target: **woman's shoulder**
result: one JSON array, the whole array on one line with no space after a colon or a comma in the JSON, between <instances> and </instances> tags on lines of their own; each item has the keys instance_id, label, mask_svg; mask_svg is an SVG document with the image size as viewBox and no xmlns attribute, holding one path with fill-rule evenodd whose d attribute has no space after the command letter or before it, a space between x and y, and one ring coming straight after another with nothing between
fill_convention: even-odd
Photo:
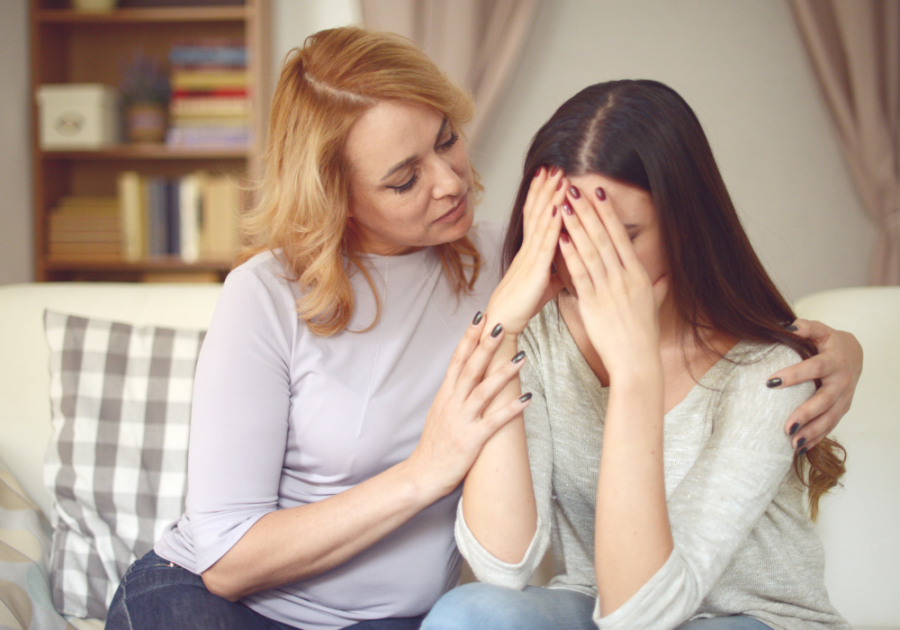
<instances>
[{"instance_id":1,"label":"woman's shoulder","mask_svg":"<svg viewBox=\"0 0 900 630\"><path fill-rule=\"evenodd\" d=\"M233 309L244 310L270 304L278 311L286 311L294 314L299 289L297 283L290 280L289 271L276 252L267 251L255 255L232 270L226 277L220 299L220 304L227 304Z\"/></svg>"},{"instance_id":2,"label":"woman's shoulder","mask_svg":"<svg viewBox=\"0 0 900 630\"><path fill-rule=\"evenodd\" d=\"M786 344L778 342L763 342L744 340L737 342L726 355L726 359L740 371L765 372L769 374L799 362L803 358L797 350Z\"/></svg>"}]
</instances>

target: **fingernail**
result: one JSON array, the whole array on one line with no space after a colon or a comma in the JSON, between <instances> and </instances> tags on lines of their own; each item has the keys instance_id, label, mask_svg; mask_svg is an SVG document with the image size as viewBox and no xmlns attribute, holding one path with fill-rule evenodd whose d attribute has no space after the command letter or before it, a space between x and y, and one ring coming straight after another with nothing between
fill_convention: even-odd
<instances>
[{"instance_id":1,"label":"fingernail","mask_svg":"<svg viewBox=\"0 0 900 630\"><path fill-rule=\"evenodd\" d=\"M555 204L552 208L552 212L550 216L555 217L557 213L557 207Z\"/></svg>"},{"instance_id":2,"label":"fingernail","mask_svg":"<svg viewBox=\"0 0 900 630\"><path fill-rule=\"evenodd\" d=\"M563 232L560 236L560 241L563 243L568 244L571 242L568 233Z\"/></svg>"},{"instance_id":3,"label":"fingernail","mask_svg":"<svg viewBox=\"0 0 900 630\"><path fill-rule=\"evenodd\" d=\"M796 448L800 449L799 448L803 447L807 440L805 437L802 437L797 441Z\"/></svg>"},{"instance_id":4,"label":"fingernail","mask_svg":"<svg viewBox=\"0 0 900 630\"><path fill-rule=\"evenodd\" d=\"M524 351L520 351L512 358L511 363L518 363L524 359L526 355Z\"/></svg>"},{"instance_id":5,"label":"fingernail","mask_svg":"<svg viewBox=\"0 0 900 630\"><path fill-rule=\"evenodd\" d=\"M544 167L542 166L538 168L535 173L534 178L538 178L542 173L544 169Z\"/></svg>"},{"instance_id":6,"label":"fingernail","mask_svg":"<svg viewBox=\"0 0 900 630\"><path fill-rule=\"evenodd\" d=\"M799 456L802 456L807 453L808 449L806 447L802 447L798 453Z\"/></svg>"},{"instance_id":7,"label":"fingernail","mask_svg":"<svg viewBox=\"0 0 900 630\"><path fill-rule=\"evenodd\" d=\"M795 423L791 426L790 431L790 436L792 436L796 434L800 427L799 423Z\"/></svg>"},{"instance_id":8,"label":"fingernail","mask_svg":"<svg viewBox=\"0 0 900 630\"><path fill-rule=\"evenodd\" d=\"M481 321L483 317L483 313L480 311L478 311L475 316L472 322L473 327L474 326L478 325Z\"/></svg>"},{"instance_id":9,"label":"fingernail","mask_svg":"<svg viewBox=\"0 0 900 630\"><path fill-rule=\"evenodd\" d=\"M775 377L767 381L766 386L769 388L774 388L778 387L783 384L783 380L780 378Z\"/></svg>"},{"instance_id":10,"label":"fingernail","mask_svg":"<svg viewBox=\"0 0 900 630\"><path fill-rule=\"evenodd\" d=\"M519 402L524 403L528 401L532 398L532 393L530 392L519 397Z\"/></svg>"},{"instance_id":11,"label":"fingernail","mask_svg":"<svg viewBox=\"0 0 900 630\"><path fill-rule=\"evenodd\" d=\"M579 199L580 197L580 192L576 187L572 186L568 189L569 196L570 195L571 195L573 199Z\"/></svg>"},{"instance_id":12,"label":"fingernail","mask_svg":"<svg viewBox=\"0 0 900 630\"><path fill-rule=\"evenodd\" d=\"M553 166L550 172L551 177L552 176L555 176L559 171L560 170L558 166Z\"/></svg>"},{"instance_id":13,"label":"fingernail","mask_svg":"<svg viewBox=\"0 0 900 630\"><path fill-rule=\"evenodd\" d=\"M602 187L598 187L595 192L596 192L597 197L602 201L606 200L606 195L605 191Z\"/></svg>"},{"instance_id":14,"label":"fingernail","mask_svg":"<svg viewBox=\"0 0 900 630\"><path fill-rule=\"evenodd\" d=\"M796 326L791 324L791 325L786 326L785 329L790 332L796 332L800 329Z\"/></svg>"},{"instance_id":15,"label":"fingernail","mask_svg":"<svg viewBox=\"0 0 900 630\"><path fill-rule=\"evenodd\" d=\"M562 209L565 214L570 215L570 216L574 214L573 208L566 202L565 201L562 205Z\"/></svg>"},{"instance_id":16,"label":"fingernail","mask_svg":"<svg viewBox=\"0 0 900 630\"><path fill-rule=\"evenodd\" d=\"M558 191L562 188L564 180L564 178L561 178L558 183L556 190Z\"/></svg>"},{"instance_id":17,"label":"fingernail","mask_svg":"<svg viewBox=\"0 0 900 630\"><path fill-rule=\"evenodd\" d=\"M502 329L502 324L498 323L493 329L491 332L491 337L495 338L501 334L503 327Z\"/></svg>"}]
</instances>

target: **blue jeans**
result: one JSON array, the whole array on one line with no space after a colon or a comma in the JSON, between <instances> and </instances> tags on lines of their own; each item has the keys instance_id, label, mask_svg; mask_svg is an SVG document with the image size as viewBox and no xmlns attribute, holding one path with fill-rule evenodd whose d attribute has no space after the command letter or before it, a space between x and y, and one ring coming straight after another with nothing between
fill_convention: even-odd
<instances>
[{"instance_id":1,"label":"blue jeans","mask_svg":"<svg viewBox=\"0 0 900 630\"><path fill-rule=\"evenodd\" d=\"M452 590L443 596L428 615L422 625L421 630L594 630L598 627L593 621L594 598L572 590L528 586L522 591L481 583L470 583ZM739 615L687 621L675 630L771 630L768 626L751 617Z\"/></svg>"},{"instance_id":2,"label":"blue jeans","mask_svg":"<svg viewBox=\"0 0 900 630\"><path fill-rule=\"evenodd\" d=\"M105 630L169 630L175 628L189 628L193 630L297 630L296 628L268 618L239 603L229 601L209 592L200 576L167 561L151 551L128 568L110 605ZM347 627L355 630L417 630L422 618L402 618L366 621Z\"/></svg>"}]
</instances>

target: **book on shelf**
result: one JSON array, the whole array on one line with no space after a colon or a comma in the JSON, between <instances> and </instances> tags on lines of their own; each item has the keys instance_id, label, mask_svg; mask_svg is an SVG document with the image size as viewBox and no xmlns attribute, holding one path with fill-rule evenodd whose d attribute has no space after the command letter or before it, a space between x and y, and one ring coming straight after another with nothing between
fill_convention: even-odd
<instances>
[{"instance_id":1,"label":"book on shelf","mask_svg":"<svg viewBox=\"0 0 900 630\"><path fill-rule=\"evenodd\" d=\"M199 40L176 45L170 51L172 97L169 104L170 124L166 140L170 146L221 146L228 147L250 145L250 114L249 81L246 65L246 48L243 44L224 40Z\"/></svg>"},{"instance_id":2,"label":"book on shelf","mask_svg":"<svg viewBox=\"0 0 900 630\"><path fill-rule=\"evenodd\" d=\"M106 261L118 258L119 254L121 235L118 207L118 200L114 197L66 196L51 211L48 217L47 246L48 255L53 259L71 261Z\"/></svg>"},{"instance_id":3,"label":"book on shelf","mask_svg":"<svg viewBox=\"0 0 900 630\"><path fill-rule=\"evenodd\" d=\"M122 230L121 250L123 259L134 262L161 256L174 256L189 264L203 260L230 262L239 249L238 220L245 199L237 175L211 175L201 170L176 178L144 176L132 171L121 173L119 180L120 197L118 205Z\"/></svg>"}]
</instances>

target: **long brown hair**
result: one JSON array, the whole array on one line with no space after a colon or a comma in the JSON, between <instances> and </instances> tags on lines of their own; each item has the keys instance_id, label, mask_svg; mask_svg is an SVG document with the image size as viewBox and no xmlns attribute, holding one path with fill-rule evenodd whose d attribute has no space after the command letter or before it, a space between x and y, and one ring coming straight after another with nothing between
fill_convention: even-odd
<instances>
[{"instance_id":1,"label":"long brown hair","mask_svg":"<svg viewBox=\"0 0 900 630\"><path fill-rule=\"evenodd\" d=\"M475 111L469 95L447 78L435 63L409 40L395 34L373 32L352 26L322 31L309 37L302 48L293 49L287 56L273 97L264 162L266 171L259 187L259 202L241 219L245 247L237 258L237 265L264 251L276 251L304 292L297 304L298 315L316 335L332 335L345 329L353 314L354 298L347 261L361 271L374 291L373 281L359 259L358 237L348 222L350 169L343 152L349 129L368 108L383 100L397 100L426 106L444 115L457 132ZM467 236L435 247L447 276L458 293L471 291L480 267L480 255ZM477 175L473 172L477 191L482 190Z\"/></svg>"},{"instance_id":2,"label":"long brown hair","mask_svg":"<svg viewBox=\"0 0 900 630\"><path fill-rule=\"evenodd\" d=\"M541 166L558 167L571 176L595 173L639 187L651 194L656 209L669 270L670 293L676 311L703 344L702 329L712 329L738 339L787 344L805 358L817 353L815 344L784 329L796 316L767 273L751 245L730 198L699 120L685 101L672 89L653 80L624 80L597 84L586 88L565 102L536 134L526 156L522 180L513 209L504 249L504 263L509 266L523 240L523 209L531 180ZM827 438L803 455L795 455L794 463L798 476L808 488L811 515L817 517L819 498L836 484L844 471L845 450L836 441Z\"/></svg>"}]
</instances>

